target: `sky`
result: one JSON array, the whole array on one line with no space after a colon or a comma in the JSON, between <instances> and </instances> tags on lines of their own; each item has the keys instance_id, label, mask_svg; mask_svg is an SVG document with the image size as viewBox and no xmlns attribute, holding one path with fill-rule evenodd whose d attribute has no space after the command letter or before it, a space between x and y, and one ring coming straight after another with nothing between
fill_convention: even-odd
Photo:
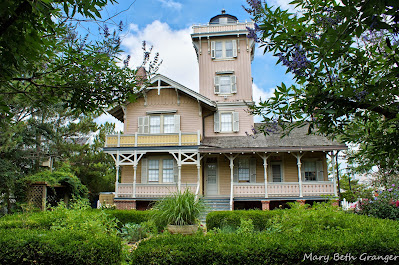
<instances>
[{"instance_id":1,"label":"sky","mask_svg":"<svg viewBox=\"0 0 399 265\"><path fill-rule=\"evenodd\" d=\"M245 0L124 0L119 0L119 4L107 5L101 13L103 20L112 17L109 21L111 29L113 24L118 25L121 20L125 28L121 34L123 56L131 55L129 67L138 67L142 61L142 41L146 41L148 46L153 46L153 53L158 52L163 61L158 72L193 90L198 91L199 82L198 73L198 65L195 52L191 41L192 25L207 24L211 18L221 13L221 9L225 9L227 14L235 15L240 22L251 21L250 15L243 9L242 5L248 6ZM270 54L263 54L263 49L256 48L255 57L252 63L253 91L253 97L255 101L263 100L272 95L275 87L283 82L291 85L293 77L289 74L285 74L286 68L276 64L277 59ZM96 121L101 124L107 121L116 123L117 131L122 130L124 125L109 115L102 115ZM287 9L289 0L271 0L267 3L277 6ZM260 121L260 117L255 120Z\"/></svg>"}]
</instances>

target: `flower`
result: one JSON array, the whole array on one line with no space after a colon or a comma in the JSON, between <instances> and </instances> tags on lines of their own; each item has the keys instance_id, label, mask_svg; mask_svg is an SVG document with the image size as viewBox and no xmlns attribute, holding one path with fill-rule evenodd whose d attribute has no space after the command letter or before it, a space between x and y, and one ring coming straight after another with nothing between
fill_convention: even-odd
<instances>
[{"instance_id":1,"label":"flower","mask_svg":"<svg viewBox=\"0 0 399 265\"><path fill-rule=\"evenodd\" d=\"M395 184L392 184L392 187L395 187Z\"/></svg>"}]
</instances>

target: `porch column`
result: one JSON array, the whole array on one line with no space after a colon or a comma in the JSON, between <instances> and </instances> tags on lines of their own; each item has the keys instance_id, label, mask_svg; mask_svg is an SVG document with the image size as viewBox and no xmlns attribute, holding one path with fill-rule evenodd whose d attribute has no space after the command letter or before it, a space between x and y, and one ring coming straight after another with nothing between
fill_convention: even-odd
<instances>
[{"instance_id":1,"label":"porch column","mask_svg":"<svg viewBox=\"0 0 399 265\"><path fill-rule=\"evenodd\" d=\"M177 161L178 165L178 192L182 191L181 190L181 151L179 148L178 159L178 163Z\"/></svg>"},{"instance_id":2,"label":"porch column","mask_svg":"<svg viewBox=\"0 0 399 265\"><path fill-rule=\"evenodd\" d=\"M331 164L333 176L333 182L334 196L337 197L337 188L336 177L336 173L334 169L334 164L335 156L338 154L334 154L334 150L333 152L332 150L330 154L327 155L329 155L331 160Z\"/></svg>"},{"instance_id":3,"label":"porch column","mask_svg":"<svg viewBox=\"0 0 399 265\"><path fill-rule=\"evenodd\" d=\"M301 165L301 156L298 155L297 158L298 173L299 187L299 197L303 197L302 188L302 182Z\"/></svg>"},{"instance_id":4,"label":"porch column","mask_svg":"<svg viewBox=\"0 0 399 265\"><path fill-rule=\"evenodd\" d=\"M133 185L133 193L132 197L135 198L136 198L136 185L137 169L137 162L133 167L134 172Z\"/></svg>"},{"instance_id":5,"label":"porch column","mask_svg":"<svg viewBox=\"0 0 399 265\"><path fill-rule=\"evenodd\" d=\"M116 165L116 173L115 188L115 198L118 197L118 191L119 175L119 165Z\"/></svg>"},{"instance_id":6,"label":"porch column","mask_svg":"<svg viewBox=\"0 0 399 265\"><path fill-rule=\"evenodd\" d=\"M268 176L267 172L268 162L267 164L267 159L268 159L270 155L263 155L257 154L263 159L264 173L264 178L265 194L265 198L268 198L268 180L267 176Z\"/></svg>"},{"instance_id":7,"label":"porch column","mask_svg":"<svg viewBox=\"0 0 399 265\"><path fill-rule=\"evenodd\" d=\"M231 153L229 156L225 155L229 160L230 162L231 179L230 196L230 210L233 210L233 202L234 182L234 160L238 155L237 153L234 157Z\"/></svg>"},{"instance_id":8,"label":"porch column","mask_svg":"<svg viewBox=\"0 0 399 265\"><path fill-rule=\"evenodd\" d=\"M231 176L231 180L230 197L230 210L233 210L233 193L234 189L233 185L234 179L233 181L234 177L234 158L229 158L230 160L230 166Z\"/></svg>"},{"instance_id":9,"label":"porch column","mask_svg":"<svg viewBox=\"0 0 399 265\"><path fill-rule=\"evenodd\" d=\"M301 165L301 158L303 157L304 153L302 154L298 153L296 154L292 153L293 156L297 158L298 175L299 191L299 197L303 197L302 186L302 182Z\"/></svg>"},{"instance_id":10,"label":"porch column","mask_svg":"<svg viewBox=\"0 0 399 265\"><path fill-rule=\"evenodd\" d=\"M197 165L197 185L196 192L196 196L198 199L200 188L200 172L201 168L200 165Z\"/></svg>"}]
</instances>

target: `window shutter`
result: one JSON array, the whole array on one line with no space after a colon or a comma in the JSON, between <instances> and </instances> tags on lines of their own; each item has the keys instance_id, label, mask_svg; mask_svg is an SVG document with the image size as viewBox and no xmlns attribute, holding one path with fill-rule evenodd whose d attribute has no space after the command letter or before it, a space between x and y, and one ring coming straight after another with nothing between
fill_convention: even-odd
<instances>
[{"instance_id":1,"label":"window shutter","mask_svg":"<svg viewBox=\"0 0 399 265\"><path fill-rule=\"evenodd\" d=\"M177 183L178 183L178 170L177 163L175 159L173 159L173 166L174 178L174 182Z\"/></svg>"},{"instance_id":2,"label":"window shutter","mask_svg":"<svg viewBox=\"0 0 399 265\"><path fill-rule=\"evenodd\" d=\"M233 170L233 181L234 183L238 183L239 182L238 177L238 159L235 159L235 163L236 162L234 165Z\"/></svg>"},{"instance_id":3,"label":"window shutter","mask_svg":"<svg viewBox=\"0 0 399 265\"><path fill-rule=\"evenodd\" d=\"M236 40L232 40L233 52L233 57L237 57L237 41Z\"/></svg>"},{"instance_id":4,"label":"window shutter","mask_svg":"<svg viewBox=\"0 0 399 265\"><path fill-rule=\"evenodd\" d=\"M320 181L324 181L323 170L324 172L323 167L323 162L321 161L317 161L316 164L317 176L317 180Z\"/></svg>"},{"instance_id":5,"label":"window shutter","mask_svg":"<svg viewBox=\"0 0 399 265\"><path fill-rule=\"evenodd\" d=\"M219 94L220 92L220 78L219 76L215 76L214 79L214 92L215 94Z\"/></svg>"},{"instance_id":6,"label":"window shutter","mask_svg":"<svg viewBox=\"0 0 399 265\"><path fill-rule=\"evenodd\" d=\"M214 132L220 132L220 114L219 112L215 112L214 115Z\"/></svg>"},{"instance_id":7,"label":"window shutter","mask_svg":"<svg viewBox=\"0 0 399 265\"><path fill-rule=\"evenodd\" d=\"M214 59L215 57L215 41L211 41L211 58Z\"/></svg>"},{"instance_id":8,"label":"window shutter","mask_svg":"<svg viewBox=\"0 0 399 265\"><path fill-rule=\"evenodd\" d=\"M145 116L143 120L144 120L143 125L143 133L148 134L149 132L149 116Z\"/></svg>"},{"instance_id":9,"label":"window shutter","mask_svg":"<svg viewBox=\"0 0 399 265\"><path fill-rule=\"evenodd\" d=\"M180 115L174 115L174 121L175 125L174 123L175 129L175 133L178 133L180 130Z\"/></svg>"},{"instance_id":10,"label":"window shutter","mask_svg":"<svg viewBox=\"0 0 399 265\"><path fill-rule=\"evenodd\" d=\"M146 183L148 182L147 179L148 166L148 162L147 158L143 158L142 160L141 158L141 183Z\"/></svg>"},{"instance_id":11,"label":"window shutter","mask_svg":"<svg viewBox=\"0 0 399 265\"><path fill-rule=\"evenodd\" d=\"M233 75L230 77L231 81L231 93L237 93L236 78L236 77L237 76Z\"/></svg>"},{"instance_id":12,"label":"window shutter","mask_svg":"<svg viewBox=\"0 0 399 265\"><path fill-rule=\"evenodd\" d=\"M250 182L252 183L256 183L256 158L251 158L250 161Z\"/></svg>"},{"instance_id":13,"label":"window shutter","mask_svg":"<svg viewBox=\"0 0 399 265\"><path fill-rule=\"evenodd\" d=\"M234 132L238 132L239 130L239 113L237 112L233 112L233 130Z\"/></svg>"},{"instance_id":14,"label":"window shutter","mask_svg":"<svg viewBox=\"0 0 399 265\"><path fill-rule=\"evenodd\" d=\"M144 118L146 117L138 117L138 133L142 134L143 132L144 134Z\"/></svg>"}]
</instances>

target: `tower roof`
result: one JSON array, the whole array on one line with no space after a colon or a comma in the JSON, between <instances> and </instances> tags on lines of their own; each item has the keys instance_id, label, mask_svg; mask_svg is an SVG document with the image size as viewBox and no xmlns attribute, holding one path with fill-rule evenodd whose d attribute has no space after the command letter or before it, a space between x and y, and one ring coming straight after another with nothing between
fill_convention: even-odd
<instances>
[{"instance_id":1,"label":"tower roof","mask_svg":"<svg viewBox=\"0 0 399 265\"><path fill-rule=\"evenodd\" d=\"M228 24L237 23L238 20L237 17L229 14L226 14L226 11L223 9L222 8L221 14L215 16L211 18L209 23L212 24Z\"/></svg>"}]
</instances>

